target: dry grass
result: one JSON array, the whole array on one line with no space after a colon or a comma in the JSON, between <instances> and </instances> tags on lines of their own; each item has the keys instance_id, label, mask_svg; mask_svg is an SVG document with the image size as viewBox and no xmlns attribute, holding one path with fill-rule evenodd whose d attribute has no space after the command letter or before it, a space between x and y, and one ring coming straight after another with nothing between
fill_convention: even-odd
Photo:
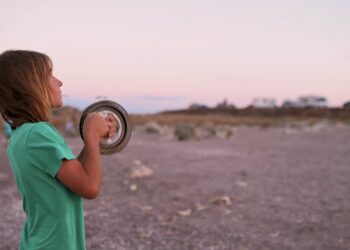
<instances>
[{"instance_id":1,"label":"dry grass","mask_svg":"<svg viewBox=\"0 0 350 250\"><path fill-rule=\"evenodd\" d=\"M76 128L78 128L81 115L81 111L75 108L69 107L63 107L62 109L56 110L53 113L50 122L58 129L63 129L65 125L68 121L72 121L74 124ZM4 128L4 121L1 115L0 116L0 131L3 132Z\"/></svg>"},{"instance_id":2,"label":"dry grass","mask_svg":"<svg viewBox=\"0 0 350 250\"><path fill-rule=\"evenodd\" d=\"M217 125L250 126L260 126L264 127L275 126L300 122L303 121L310 125L312 125L320 121L327 120L331 122L337 123L341 122L350 124L350 109L264 109L210 109L206 110L186 110L170 111L156 114L142 115L130 115L133 125L141 125L153 121L163 125L173 125L181 123L188 123L196 125L210 124ZM64 108L54 111L51 122L58 129L62 130L69 119L75 124L76 128L78 128L82 111L71 107L64 107ZM0 116L0 131L3 131L3 120Z\"/></svg>"},{"instance_id":3,"label":"dry grass","mask_svg":"<svg viewBox=\"0 0 350 250\"><path fill-rule=\"evenodd\" d=\"M237 126L242 125L251 126L255 125L266 126L278 125L286 122L290 119L285 118L283 119L278 118L258 117L238 117L223 115L217 115L213 114L205 115L198 115L176 114L156 114L154 115L132 115L131 117L133 125L140 125L149 122L154 121L160 124L169 125L173 125L181 123L188 123L196 125L201 125L209 123L215 125L222 125L224 124Z\"/></svg>"},{"instance_id":4,"label":"dry grass","mask_svg":"<svg viewBox=\"0 0 350 250\"><path fill-rule=\"evenodd\" d=\"M270 109L266 110L260 109L210 109L208 110L184 110L167 112L150 115L132 115L131 118L134 125L138 125L153 121L166 125L172 125L180 123L190 123L196 125L200 125L208 123L216 125L220 125L224 124L236 126L263 126L261 127L276 126L300 122L304 122L310 125L326 120L335 123L350 123L350 109Z\"/></svg>"}]
</instances>

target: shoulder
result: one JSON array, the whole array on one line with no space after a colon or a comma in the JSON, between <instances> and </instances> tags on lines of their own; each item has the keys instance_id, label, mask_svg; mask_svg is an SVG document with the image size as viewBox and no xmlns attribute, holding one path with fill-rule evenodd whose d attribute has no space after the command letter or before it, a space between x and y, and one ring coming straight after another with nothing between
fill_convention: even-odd
<instances>
[{"instance_id":1,"label":"shoulder","mask_svg":"<svg viewBox=\"0 0 350 250\"><path fill-rule=\"evenodd\" d=\"M59 140L63 139L56 129L49 123L45 122L40 122L36 123L33 123L29 125L28 130L29 138L32 139L36 140L39 139L46 139L55 140L59 139Z\"/></svg>"},{"instance_id":2,"label":"shoulder","mask_svg":"<svg viewBox=\"0 0 350 250\"><path fill-rule=\"evenodd\" d=\"M36 123L30 123L29 128L32 131L30 132L43 131L56 132L57 134L57 131L50 123L46 122L38 122Z\"/></svg>"}]
</instances>

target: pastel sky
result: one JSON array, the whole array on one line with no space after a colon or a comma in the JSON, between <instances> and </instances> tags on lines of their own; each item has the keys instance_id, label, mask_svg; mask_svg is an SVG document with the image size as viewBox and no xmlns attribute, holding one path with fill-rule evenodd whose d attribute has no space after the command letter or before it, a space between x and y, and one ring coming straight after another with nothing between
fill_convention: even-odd
<instances>
[{"instance_id":1,"label":"pastel sky","mask_svg":"<svg viewBox=\"0 0 350 250\"><path fill-rule=\"evenodd\" d=\"M239 107L247 106L254 97L273 97L279 104L285 99L295 99L302 95L321 95L327 97L330 106L339 106L350 99L350 1L346 0L206 0L176 0L122 1L62 0L58 1L42 0L0 0L0 52L9 49L26 49L44 52L52 58L55 66L54 73L64 84L65 103L82 108L95 100L96 96L104 96L121 104L131 113L151 113L167 109L184 108L193 103L201 103L212 106L225 99Z\"/></svg>"}]
</instances>

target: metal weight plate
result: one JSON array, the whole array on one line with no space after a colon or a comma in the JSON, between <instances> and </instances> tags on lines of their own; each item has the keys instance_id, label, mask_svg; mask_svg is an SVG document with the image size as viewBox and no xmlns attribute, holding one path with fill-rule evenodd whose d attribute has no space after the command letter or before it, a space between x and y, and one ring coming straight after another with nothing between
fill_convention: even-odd
<instances>
[{"instance_id":1,"label":"metal weight plate","mask_svg":"<svg viewBox=\"0 0 350 250\"><path fill-rule=\"evenodd\" d=\"M88 114L92 112L97 112L104 117L109 116L107 115L112 115L116 121L117 127L116 135L111 138L105 139L100 143L100 154L112 154L121 151L127 144L131 136L132 128L131 121L127 112L122 106L115 102L107 100L103 100L105 101L100 101L92 104L85 109L82 114L80 121L79 128L80 136L84 141L83 132L83 127L84 121Z\"/></svg>"}]
</instances>

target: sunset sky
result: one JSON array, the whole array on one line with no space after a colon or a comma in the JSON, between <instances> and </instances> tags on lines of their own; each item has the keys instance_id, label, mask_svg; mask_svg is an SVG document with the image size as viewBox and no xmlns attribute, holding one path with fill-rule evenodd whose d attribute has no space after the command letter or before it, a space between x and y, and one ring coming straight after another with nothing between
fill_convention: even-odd
<instances>
[{"instance_id":1,"label":"sunset sky","mask_svg":"<svg viewBox=\"0 0 350 250\"><path fill-rule=\"evenodd\" d=\"M319 95L327 97L330 106L339 106L350 99L350 0L296 0L292 1L272 0L228 0L126 1L73 1L63 0L59 1L41 0L34 1L0 0L0 52L9 49L25 49L43 52L51 57L55 66L54 73L64 84L65 103L82 108L93 102L97 96L104 96L121 104L131 113L150 113L168 109L184 108L193 103L200 103L212 106L225 99L239 107L245 107L256 97L274 97L279 105L284 99L295 99L302 95Z\"/></svg>"}]
</instances>

